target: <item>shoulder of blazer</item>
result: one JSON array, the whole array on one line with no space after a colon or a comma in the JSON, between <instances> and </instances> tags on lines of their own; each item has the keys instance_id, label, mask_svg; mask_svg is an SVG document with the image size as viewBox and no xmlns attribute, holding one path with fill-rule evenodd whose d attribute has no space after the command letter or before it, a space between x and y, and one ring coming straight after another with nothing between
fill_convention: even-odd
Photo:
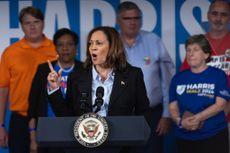
<instances>
[{"instance_id":1,"label":"shoulder of blazer","mask_svg":"<svg viewBox=\"0 0 230 153\"><path fill-rule=\"evenodd\" d=\"M70 79L73 80L86 80L86 78L91 78L92 74L91 69L87 69L83 68L83 65L78 65L81 67L76 67L75 71L71 72L69 76Z\"/></svg>"},{"instance_id":2,"label":"shoulder of blazer","mask_svg":"<svg viewBox=\"0 0 230 153\"><path fill-rule=\"evenodd\" d=\"M129 64L127 64L126 70L125 68L122 72L118 71L118 73L125 75L130 75L134 73L142 73L142 72L141 68L133 66Z\"/></svg>"},{"instance_id":3,"label":"shoulder of blazer","mask_svg":"<svg viewBox=\"0 0 230 153\"><path fill-rule=\"evenodd\" d=\"M126 65L128 66L125 69L121 70L117 70L113 71L115 72L115 76L114 80L115 78L114 82L116 82L114 83L122 81L128 82L132 81L131 82L134 80L136 80L136 78L140 78L140 70L141 72L140 68L134 67L130 65Z\"/></svg>"},{"instance_id":4,"label":"shoulder of blazer","mask_svg":"<svg viewBox=\"0 0 230 153\"><path fill-rule=\"evenodd\" d=\"M83 62L77 60L73 61L75 62L75 66L74 69L83 68Z\"/></svg>"}]
</instances>

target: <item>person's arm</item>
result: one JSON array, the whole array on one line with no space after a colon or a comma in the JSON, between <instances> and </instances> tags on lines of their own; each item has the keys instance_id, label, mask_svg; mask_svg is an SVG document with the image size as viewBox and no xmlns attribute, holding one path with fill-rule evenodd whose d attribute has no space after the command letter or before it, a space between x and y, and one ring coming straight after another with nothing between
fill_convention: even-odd
<instances>
[{"instance_id":1,"label":"person's arm","mask_svg":"<svg viewBox=\"0 0 230 153\"><path fill-rule=\"evenodd\" d=\"M70 102L72 97L70 87L71 89L72 85L70 77L71 75L68 76L67 83L67 89L66 98L64 99L61 92L60 85L62 69L60 69L58 73L56 72L55 71L49 60L48 63L50 71L50 72L47 77L48 83L49 83L49 87L48 97L49 102L56 116L69 116L73 115L73 111L72 113L73 108L72 107L68 107L68 105Z\"/></svg>"},{"instance_id":2,"label":"person's arm","mask_svg":"<svg viewBox=\"0 0 230 153\"><path fill-rule=\"evenodd\" d=\"M169 89L170 83L172 78L175 73L175 66L168 52L161 41L159 41L159 47L158 45L159 55L159 61L160 73L159 71L161 78L161 87L163 95L163 112L162 117L170 117L168 110L169 96Z\"/></svg>"},{"instance_id":3,"label":"person's arm","mask_svg":"<svg viewBox=\"0 0 230 153\"><path fill-rule=\"evenodd\" d=\"M143 77L143 73L141 69L138 69L137 74L136 72L137 76L136 87L137 90L136 95L135 94L137 100L135 101L137 102L135 106L135 114L138 115L144 115L147 121L148 122L150 123L151 116L150 114L149 101L147 95L146 87L145 86Z\"/></svg>"},{"instance_id":4,"label":"person's arm","mask_svg":"<svg viewBox=\"0 0 230 153\"><path fill-rule=\"evenodd\" d=\"M169 109L171 116L172 119L176 124L179 128L183 128L187 130L195 130L199 128L200 122L194 122L192 118L195 116L185 118L181 117L179 111L178 102L176 101L172 101L169 105Z\"/></svg>"},{"instance_id":5,"label":"person's arm","mask_svg":"<svg viewBox=\"0 0 230 153\"><path fill-rule=\"evenodd\" d=\"M29 105L28 112L29 122L28 129L30 133L30 153L36 153L37 151L36 132L36 123L37 119L40 115L39 113L39 109L46 99L44 96L46 96L45 92L46 88L45 84L47 83L47 79L46 78L47 76L44 65L39 65L36 73L33 79L30 91L29 98Z\"/></svg>"},{"instance_id":6,"label":"person's arm","mask_svg":"<svg viewBox=\"0 0 230 153\"><path fill-rule=\"evenodd\" d=\"M172 78L175 73L175 66L172 60L162 42L161 41L157 44L159 44L159 52L160 58L159 63L160 69L161 83L161 87L163 95L163 111L162 116L158 124L156 131L158 134L159 135L165 134L169 131L171 123L171 121L168 109L169 95L168 91L169 89L170 82Z\"/></svg>"},{"instance_id":7,"label":"person's arm","mask_svg":"<svg viewBox=\"0 0 230 153\"><path fill-rule=\"evenodd\" d=\"M7 147L8 145L8 136L7 132L5 128L5 117L7 104L9 92L9 88L7 87L0 87L0 147Z\"/></svg>"},{"instance_id":8,"label":"person's arm","mask_svg":"<svg viewBox=\"0 0 230 153\"><path fill-rule=\"evenodd\" d=\"M197 122L201 122L211 117L224 110L227 101L223 98L219 97L216 97L216 102L212 105L207 108L199 113L197 113L197 114L193 116L193 120Z\"/></svg>"},{"instance_id":9,"label":"person's arm","mask_svg":"<svg viewBox=\"0 0 230 153\"><path fill-rule=\"evenodd\" d=\"M43 97L46 95L46 91L47 77L47 71L46 73L44 65L39 65L35 75L32 81L32 82L30 90L29 97L28 102L29 100L28 115L29 119L32 118L38 119L37 118L39 115L39 111L40 105L43 105L43 101L47 98Z\"/></svg>"},{"instance_id":10,"label":"person's arm","mask_svg":"<svg viewBox=\"0 0 230 153\"><path fill-rule=\"evenodd\" d=\"M169 111L171 115L172 120L177 124L175 125L181 126L178 124L181 124L181 118L179 113L179 109L178 106L177 101L174 101L170 103L169 106Z\"/></svg>"},{"instance_id":11,"label":"person's arm","mask_svg":"<svg viewBox=\"0 0 230 153\"><path fill-rule=\"evenodd\" d=\"M216 97L216 101L215 103L204 110L190 117L188 117L185 119L184 118L182 124L184 121L185 120L185 124L182 125L186 125L184 127L188 130L195 130L199 129L201 124L207 119L215 115L224 110L224 109L226 105L226 101L225 99L220 97Z\"/></svg>"},{"instance_id":12,"label":"person's arm","mask_svg":"<svg viewBox=\"0 0 230 153\"><path fill-rule=\"evenodd\" d=\"M37 152L37 148L38 146L37 147L36 134L36 119L35 118L31 118L29 122L29 128L28 129L30 133L30 153L36 153Z\"/></svg>"}]
</instances>

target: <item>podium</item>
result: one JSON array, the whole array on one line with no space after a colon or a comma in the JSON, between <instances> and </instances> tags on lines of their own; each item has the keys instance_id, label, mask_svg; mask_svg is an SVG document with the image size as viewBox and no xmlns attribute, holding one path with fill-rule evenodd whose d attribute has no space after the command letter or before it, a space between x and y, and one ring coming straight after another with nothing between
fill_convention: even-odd
<instances>
[{"instance_id":1,"label":"podium","mask_svg":"<svg viewBox=\"0 0 230 153\"><path fill-rule=\"evenodd\" d=\"M73 129L74 124L78 117L52 117L54 118L46 117L41 117L38 119L37 130L37 140L39 147L63 148L67 153L108 153L115 153L120 151L124 147L140 147L146 144L150 133L150 129L144 117L142 116L109 116L105 118L108 124L109 130L109 134L106 142L100 146L96 148L87 148L78 143L74 136Z\"/></svg>"}]
</instances>

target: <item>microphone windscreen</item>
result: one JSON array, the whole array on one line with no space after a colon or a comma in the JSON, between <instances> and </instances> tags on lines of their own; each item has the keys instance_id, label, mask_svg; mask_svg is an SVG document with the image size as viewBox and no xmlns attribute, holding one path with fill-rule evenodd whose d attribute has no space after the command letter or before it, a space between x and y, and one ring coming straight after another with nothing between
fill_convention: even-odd
<instances>
[{"instance_id":1,"label":"microphone windscreen","mask_svg":"<svg viewBox=\"0 0 230 153\"><path fill-rule=\"evenodd\" d=\"M96 97L102 98L104 95L104 88L101 86L99 86L96 90Z\"/></svg>"}]
</instances>

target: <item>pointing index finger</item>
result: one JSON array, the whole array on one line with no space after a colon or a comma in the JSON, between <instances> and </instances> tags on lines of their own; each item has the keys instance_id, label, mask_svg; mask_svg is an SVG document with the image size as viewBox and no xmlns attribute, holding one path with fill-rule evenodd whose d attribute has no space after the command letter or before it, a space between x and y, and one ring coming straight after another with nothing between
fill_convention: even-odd
<instances>
[{"instance_id":1,"label":"pointing index finger","mask_svg":"<svg viewBox=\"0 0 230 153\"><path fill-rule=\"evenodd\" d=\"M51 72L55 71L54 70L54 69L50 61L51 60L47 60L48 65Z\"/></svg>"}]
</instances>

